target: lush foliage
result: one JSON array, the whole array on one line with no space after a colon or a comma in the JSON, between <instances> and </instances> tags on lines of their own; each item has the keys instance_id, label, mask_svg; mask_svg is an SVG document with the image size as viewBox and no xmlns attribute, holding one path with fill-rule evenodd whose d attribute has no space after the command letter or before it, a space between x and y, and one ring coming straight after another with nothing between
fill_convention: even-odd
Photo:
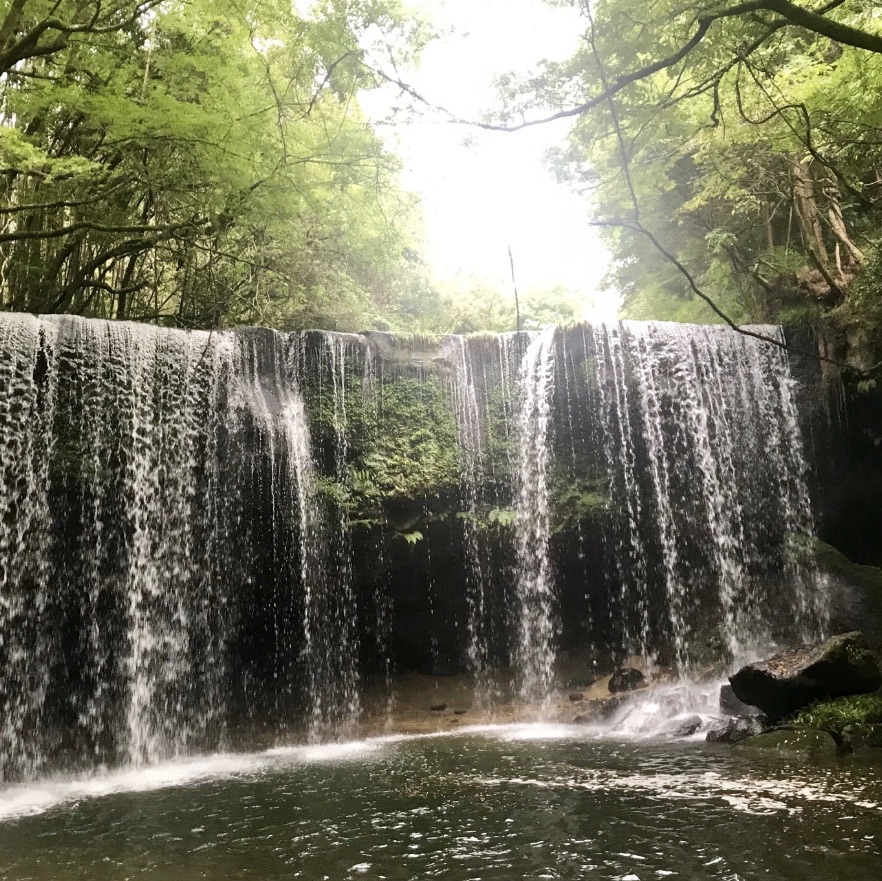
<instances>
[{"instance_id":1,"label":"lush foliage","mask_svg":"<svg viewBox=\"0 0 882 881\"><path fill-rule=\"evenodd\" d=\"M423 268L412 247L413 200L397 186L397 166L358 110L358 91L374 83L359 61L363 41L379 33L407 53L420 43L419 31L394 0L323 0L304 18L289 0L151 0L140 4L75 0L8 0L0 6L0 96L3 117L0 138L0 308L130 318L204 327L249 323L281 327L369 325L380 312L395 317L400 303L425 285Z\"/></svg>"},{"instance_id":2,"label":"lush foliage","mask_svg":"<svg viewBox=\"0 0 882 881\"><path fill-rule=\"evenodd\" d=\"M425 334L377 335L379 351L368 358L361 347L345 345L332 351L328 336L313 333L309 347L309 378L304 388L310 431L323 476L318 486L326 501L355 526L380 526L414 543L430 521L468 521L469 527L491 539L510 540L516 523L514 504L518 427L512 401L513 389L489 362L498 346L493 336L473 339L473 368L480 376L475 405L480 408L482 428L470 489L464 485L464 443L459 433L455 380L451 375L450 348L441 337ZM552 534L578 533L587 522L609 517L609 480L604 464L579 446L573 437L573 414L569 412L552 428L552 442L561 453L550 473L549 496ZM573 363L574 374L595 375L587 364Z\"/></svg>"},{"instance_id":3,"label":"lush foliage","mask_svg":"<svg viewBox=\"0 0 882 881\"><path fill-rule=\"evenodd\" d=\"M403 60L416 58L426 34L397 0L316 0L307 16L286 0L4 0L0 13L0 308L139 319L206 327L251 324L461 332L515 328L513 297L478 282L433 286L419 254L417 205L398 185L398 166L359 110L358 94L379 81L362 60L365 45L384 43ZM630 1L555 0L582 8L586 34L578 54L563 63L543 63L529 79L504 79L502 116L509 121L565 111L577 120L568 142L551 157L557 175L588 195L615 260L608 280L624 293L628 316L718 321L694 288L707 293L734 321L774 318L813 324L824 313L881 326L879 251L882 238L882 14L867 0ZM522 327L580 319L578 297L560 289L522 292Z\"/></svg>"},{"instance_id":4,"label":"lush foliage","mask_svg":"<svg viewBox=\"0 0 882 881\"><path fill-rule=\"evenodd\" d=\"M857 695L814 704L799 713L795 720L798 724L807 725L829 731L838 735L846 733L864 733L872 725L882 724L882 695Z\"/></svg>"},{"instance_id":5,"label":"lush foliage","mask_svg":"<svg viewBox=\"0 0 882 881\"><path fill-rule=\"evenodd\" d=\"M460 334L515 331L517 324L517 312L513 291L500 289L498 285L475 278L458 277L433 284L427 284L412 292L412 296L399 300L396 314L371 326L383 329L393 328L409 331L425 331L441 334ZM584 294L558 285L547 288L529 288L521 292L519 298L521 330L534 330L550 324L571 324L583 319Z\"/></svg>"},{"instance_id":6,"label":"lush foliage","mask_svg":"<svg viewBox=\"0 0 882 881\"><path fill-rule=\"evenodd\" d=\"M861 286L876 258L882 238L882 24L877 4L859 1L826 3L777 0L743 3L670 0L649 4L625 0L579 1L587 24L581 50L565 63L545 63L529 81L505 81L508 120L572 108L577 119L567 146L557 151L552 161L560 177L589 194L615 260L609 280L624 292L628 316L701 320L719 320L696 295L682 268L735 320L787 317L810 321L821 312L876 309L877 278Z\"/></svg>"},{"instance_id":7,"label":"lush foliage","mask_svg":"<svg viewBox=\"0 0 882 881\"><path fill-rule=\"evenodd\" d=\"M551 496L554 501L552 529L553 533L579 528L586 521L594 519L605 512L609 503L607 492L608 479L604 477L574 478L568 474L555 474L551 486Z\"/></svg>"},{"instance_id":8,"label":"lush foliage","mask_svg":"<svg viewBox=\"0 0 882 881\"><path fill-rule=\"evenodd\" d=\"M385 522L391 518L402 528L414 521L414 514L422 515L426 499L445 495L452 498L458 485L460 466L455 419L450 407L447 392L434 374L421 379L405 373L390 377L381 383L363 379L349 371L345 391L346 408L345 425L339 425L339 399L327 391L307 390L311 406L310 421L318 446L329 451L328 458L332 460L339 446L338 429L344 428L347 447L347 460L334 479L326 478L321 487L331 501L345 508L355 523ZM328 471L334 472L333 461L329 463Z\"/></svg>"}]
</instances>

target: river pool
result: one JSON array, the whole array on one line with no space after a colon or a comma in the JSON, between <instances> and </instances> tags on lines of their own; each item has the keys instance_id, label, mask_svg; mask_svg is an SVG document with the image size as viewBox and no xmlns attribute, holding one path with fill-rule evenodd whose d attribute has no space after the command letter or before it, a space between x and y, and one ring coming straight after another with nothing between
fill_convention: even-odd
<instances>
[{"instance_id":1,"label":"river pool","mask_svg":"<svg viewBox=\"0 0 882 881\"><path fill-rule=\"evenodd\" d=\"M56 779L0 789L0 878L9 881L153 879L157 881L323 879L425 879L511 881L518 879L731 879L879 881L882 870L882 763L852 759L819 761L688 742L641 741L629 743L591 736L574 726L512 725L463 730L455 734L377 738L350 744L280 748L258 753L214 756L77 779Z\"/></svg>"}]
</instances>

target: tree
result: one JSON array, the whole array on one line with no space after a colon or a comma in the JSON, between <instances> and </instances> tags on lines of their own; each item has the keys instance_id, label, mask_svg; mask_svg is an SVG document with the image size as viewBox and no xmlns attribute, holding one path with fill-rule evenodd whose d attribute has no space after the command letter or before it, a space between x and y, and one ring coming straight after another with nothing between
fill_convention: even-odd
<instances>
[{"instance_id":1,"label":"tree","mask_svg":"<svg viewBox=\"0 0 882 881\"><path fill-rule=\"evenodd\" d=\"M0 132L0 308L27 311L60 312L208 327L255 322L279 327L359 325L420 270L406 257L417 221L414 200L397 186L398 167L358 109L357 92L374 82L360 62L360 36L369 28L399 34L398 42L414 49L419 41L395 2L325 2L308 18L300 17L285 0L171 0L133 4L72 1L27 3L14 0L0 16L0 98L4 122Z\"/></svg>"},{"instance_id":2,"label":"tree","mask_svg":"<svg viewBox=\"0 0 882 881\"><path fill-rule=\"evenodd\" d=\"M727 317L767 319L800 311L849 308L882 238L879 209L882 151L882 23L873 3L835 1L824 4L801 4L779 0L738 3L665 1L649 5L631 0L602 0L581 4L587 25L582 49L565 63L544 63L533 78L504 80L502 118L482 125L513 130L568 116L576 120L567 148L557 151L552 163L561 178L590 193L615 260L611 279L624 291L629 312L640 317L701 317L690 300L708 290Z\"/></svg>"},{"instance_id":3,"label":"tree","mask_svg":"<svg viewBox=\"0 0 882 881\"><path fill-rule=\"evenodd\" d=\"M98 36L121 33L136 26L164 0L143 0L139 2L103 2L99 0L72 2L50 2L43 0L12 0L6 4L0 28L0 75L21 75L28 65L38 59L48 59L79 44L88 46L88 41Z\"/></svg>"}]
</instances>

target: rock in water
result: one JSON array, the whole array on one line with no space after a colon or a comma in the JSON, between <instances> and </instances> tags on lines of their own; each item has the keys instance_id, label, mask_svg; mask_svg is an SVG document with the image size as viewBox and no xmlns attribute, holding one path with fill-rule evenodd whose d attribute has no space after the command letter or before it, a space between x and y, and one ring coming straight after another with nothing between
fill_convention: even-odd
<instances>
[{"instance_id":1,"label":"rock in water","mask_svg":"<svg viewBox=\"0 0 882 881\"><path fill-rule=\"evenodd\" d=\"M848 735L848 743L852 750L862 749L860 748L882 749L882 724L872 724L867 726L863 726Z\"/></svg>"},{"instance_id":2,"label":"rock in water","mask_svg":"<svg viewBox=\"0 0 882 881\"><path fill-rule=\"evenodd\" d=\"M771 750L781 753L804 754L815 757L835 758L839 750L834 739L829 733L817 729L795 727L775 729L739 742L738 750Z\"/></svg>"},{"instance_id":3,"label":"rock in water","mask_svg":"<svg viewBox=\"0 0 882 881\"><path fill-rule=\"evenodd\" d=\"M692 715L682 719L678 720L675 726L669 731L671 737L678 738L689 737L697 732L702 724L702 720L700 716L696 715Z\"/></svg>"},{"instance_id":4,"label":"rock in water","mask_svg":"<svg viewBox=\"0 0 882 881\"><path fill-rule=\"evenodd\" d=\"M589 700L585 708L586 712L580 714L573 718L573 722L579 724L591 724L609 720L620 709L627 703L629 697L621 695L602 699Z\"/></svg>"},{"instance_id":5,"label":"rock in water","mask_svg":"<svg viewBox=\"0 0 882 881\"><path fill-rule=\"evenodd\" d=\"M717 743L734 744L763 732L763 726L758 716L741 716L727 719L724 723L713 728L707 733L706 740L710 743Z\"/></svg>"},{"instance_id":6,"label":"rock in water","mask_svg":"<svg viewBox=\"0 0 882 881\"><path fill-rule=\"evenodd\" d=\"M880 669L862 633L856 631L835 636L818 645L802 647L782 652L762 662L747 665L729 678L735 696L745 703L758 707L774 722L817 700L876 691L882 684Z\"/></svg>"},{"instance_id":7,"label":"rock in water","mask_svg":"<svg viewBox=\"0 0 882 881\"><path fill-rule=\"evenodd\" d=\"M757 707L749 705L738 699L735 694L731 684L725 683L720 687L719 702L719 707L721 712L728 716L748 716L755 715L759 712Z\"/></svg>"},{"instance_id":8,"label":"rock in water","mask_svg":"<svg viewBox=\"0 0 882 881\"><path fill-rule=\"evenodd\" d=\"M615 693L635 690L645 685L645 679L642 672L634 668L619 668L613 672L609 682L608 688L611 693Z\"/></svg>"}]
</instances>

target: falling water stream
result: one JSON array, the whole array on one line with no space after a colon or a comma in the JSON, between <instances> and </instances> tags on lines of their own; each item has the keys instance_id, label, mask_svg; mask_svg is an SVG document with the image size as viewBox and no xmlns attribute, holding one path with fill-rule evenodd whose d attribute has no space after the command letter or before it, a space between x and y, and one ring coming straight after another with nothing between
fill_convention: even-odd
<instances>
[{"instance_id":1,"label":"falling water stream","mask_svg":"<svg viewBox=\"0 0 882 881\"><path fill-rule=\"evenodd\" d=\"M461 459L461 483L464 506L463 528L468 600L468 636L467 657L469 668L475 679L475 701L483 707L492 701L492 687L485 676L489 666L487 628L487 583L484 571L487 565L478 522L484 484L483 470L485 425L482 419L476 386L475 368L469 341L464 337L456 337L453 361L455 369L454 402Z\"/></svg>"},{"instance_id":2,"label":"falling water stream","mask_svg":"<svg viewBox=\"0 0 882 881\"><path fill-rule=\"evenodd\" d=\"M544 700L550 692L554 668L555 594L550 555L549 440L553 389L555 329L551 328L537 333L527 344L521 363L520 384L521 395L517 423L517 449L514 497L517 571L516 596L517 631L515 657L520 676L520 692L523 699L531 703Z\"/></svg>"},{"instance_id":3,"label":"falling water stream","mask_svg":"<svg viewBox=\"0 0 882 881\"><path fill-rule=\"evenodd\" d=\"M660 666L684 678L705 667L737 664L781 641L815 638L826 628L827 586L804 549L814 532L797 403L799 391L782 350L716 327L626 323L483 337L403 340L387 334L283 333L255 330L191 333L125 323L5 314L0 326L0 777L30 780L57 769L146 765L251 742L332 741L353 737L365 710L363 688L381 680L388 713L395 673L468 673L472 708L491 711L514 695L522 705L548 706L561 686L559 665L580 651L619 660L636 654L648 672Z\"/></svg>"},{"instance_id":4,"label":"falling water stream","mask_svg":"<svg viewBox=\"0 0 882 881\"><path fill-rule=\"evenodd\" d=\"M594 328L601 390L599 411L610 478L610 495L622 509L627 525L618 548L627 562L622 580L622 606L631 617L638 611L639 626L628 631L633 649L648 656L653 639L648 626L654 613L647 599L646 557L655 551L660 561L654 576L663 582L665 610L679 672L688 676L691 667L689 606L715 598L720 612L720 640L733 664L751 660L771 642L769 608L757 586L767 564L762 540L775 529L783 538L814 534L794 392L785 352L754 338L738 336L719 328L624 322L619 326ZM796 599L796 627L804 639L817 638L825 624L826 585L816 571L787 562L787 592ZM779 329L763 326L757 330L773 338Z\"/></svg>"},{"instance_id":5,"label":"falling water stream","mask_svg":"<svg viewBox=\"0 0 882 881\"><path fill-rule=\"evenodd\" d=\"M720 328L630 322L467 338L249 330L202 333L71 318L0 314L0 877L7 879L241 878L540 879L779 878L877 878L882 789L877 766L824 753L787 755L704 744L704 733L718 718L721 673L780 644L818 638L828 627L831 588L810 553L814 530L797 384L783 350ZM581 681L626 659L665 679L599 721L560 725L572 675ZM698 720L684 739L672 735L683 719ZM397 733L416 718L421 735Z\"/></svg>"}]
</instances>

